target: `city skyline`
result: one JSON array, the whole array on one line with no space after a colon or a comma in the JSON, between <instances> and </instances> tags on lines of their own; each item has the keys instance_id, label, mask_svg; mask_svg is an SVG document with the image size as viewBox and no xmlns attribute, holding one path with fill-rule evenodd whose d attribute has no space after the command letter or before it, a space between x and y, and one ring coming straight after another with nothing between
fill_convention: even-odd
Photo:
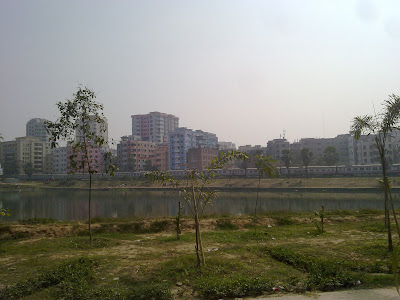
<instances>
[{"instance_id":1,"label":"city skyline","mask_svg":"<svg viewBox=\"0 0 400 300\"><path fill-rule=\"evenodd\" d=\"M0 132L7 141L24 135L26 122L34 117L55 120L58 116L56 102L71 98L80 83L96 91L109 123L109 136L118 141L120 137L131 133L131 116L157 111L177 116L180 120L180 126L215 133L221 141L230 141L238 145L266 145L267 141L279 137L286 129L286 138L292 142L301 138L329 138L349 131L352 119L356 116L374 113L389 94L400 94L397 72L400 60L400 3L396 1L288 1L125 1L114 3L103 1L70 1L66 3L44 0L40 1L0 1L0 37L3 45L0 57Z\"/></svg>"}]
</instances>

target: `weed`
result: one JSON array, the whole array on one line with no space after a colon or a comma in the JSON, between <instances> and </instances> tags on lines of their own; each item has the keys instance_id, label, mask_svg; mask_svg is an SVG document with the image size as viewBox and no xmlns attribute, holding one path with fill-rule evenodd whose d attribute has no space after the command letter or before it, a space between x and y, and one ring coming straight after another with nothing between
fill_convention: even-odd
<instances>
[{"instance_id":1,"label":"weed","mask_svg":"<svg viewBox=\"0 0 400 300\"><path fill-rule=\"evenodd\" d=\"M77 238L70 240L68 243L68 247L75 249L88 249L103 248L108 246L111 244L109 239L103 238L95 238L91 241L86 239L78 239Z\"/></svg>"},{"instance_id":2,"label":"weed","mask_svg":"<svg viewBox=\"0 0 400 300\"><path fill-rule=\"evenodd\" d=\"M164 231L166 230L169 224L169 221L167 220L162 220L160 221L155 221L150 224L150 229L148 230L152 233L156 233L159 232Z\"/></svg>"},{"instance_id":3,"label":"weed","mask_svg":"<svg viewBox=\"0 0 400 300\"><path fill-rule=\"evenodd\" d=\"M170 300L173 298L172 297L169 286L165 284L144 283L141 284L133 288L134 289L130 292L126 298L126 300Z\"/></svg>"},{"instance_id":4,"label":"weed","mask_svg":"<svg viewBox=\"0 0 400 300\"><path fill-rule=\"evenodd\" d=\"M129 223L126 223L117 225L120 232L139 233L145 233L146 231L144 227L144 222L133 222Z\"/></svg>"},{"instance_id":5,"label":"weed","mask_svg":"<svg viewBox=\"0 0 400 300\"><path fill-rule=\"evenodd\" d=\"M218 299L227 297L231 298L255 295L259 295L266 291L270 291L274 284L269 280L264 278L258 277L253 278L246 276L236 276L232 278L217 276L211 277L202 277L195 285L195 289L206 299Z\"/></svg>"},{"instance_id":6,"label":"weed","mask_svg":"<svg viewBox=\"0 0 400 300\"><path fill-rule=\"evenodd\" d=\"M9 234L13 233L12 232L11 227L8 225L0 225L0 235Z\"/></svg>"},{"instance_id":7,"label":"weed","mask_svg":"<svg viewBox=\"0 0 400 300\"><path fill-rule=\"evenodd\" d=\"M25 225L31 225L44 224L48 224L57 222L57 220L53 218L31 218L29 219L22 219L18 221L20 224Z\"/></svg>"},{"instance_id":8,"label":"weed","mask_svg":"<svg viewBox=\"0 0 400 300\"><path fill-rule=\"evenodd\" d=\"M238 228L235 224L234 225L230 219L219 219L217 220L216 221L216 228L222 230L237 230Z\"/></svg>"},{"instance_id":9,"label":"weed","mask_svg":"<svg viewBox=\"0 0 400 300\"><path fill-rule=\"evenodd\" d=\"M276 221L277 225L281 226L288 225L293 225L298 223L294 220L288 217L276 217L274 218Z\"/></svg>"},{"instance_id":10,"label":"weed","mask_svg":"<svg viewBox=\"0 0 400 300\"><path fill-rule=\"evenodd\" d=\"M42 289L53 286L57 286L55 293L57 294L57 298L62 298L66 299L65 296L69 293L77 297L77 293L84 290L87 286L87 282L93 278L93 269L95 265L94 261L88 258L83 257L75 260L65 262L52 269L42 272L38 277L25 280L20 282L13 286L4 288L5 289L0 290L0 299L16 299L30 295ZM78 299L78 297L74 298L67 298L70 299Z\"/></svg>"},{"instance_id":11,"label":"weed","mask_svg":"<svg viewBox=\"0 0 400 300\"><path fill-rule=\"evenodd\" d=\"M323 260L319 258L305 256L297 253L290 249L279 247L275 247L268 250L269 254L275 259L291 266L301 271L307 272L309 276L304 285L309 289L317 289L325 291L339 288L348 287L355 285L358 279L353 274L346 270L346 269L341 261L329 260Z\"/></svg>"}]
</instances>

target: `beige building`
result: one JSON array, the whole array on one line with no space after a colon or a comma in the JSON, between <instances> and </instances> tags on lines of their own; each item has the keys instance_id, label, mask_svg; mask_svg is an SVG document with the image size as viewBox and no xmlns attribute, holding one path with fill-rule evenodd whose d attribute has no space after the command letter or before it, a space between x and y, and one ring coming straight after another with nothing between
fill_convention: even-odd
<instances>
[{"instance_id":1,"label":"beige building","mask_svg":"<svg viewBox=\"0 0 400 300\"><path fill-rule=\"evenodd\" d=\"M125 171L130 172L134 170L136 171L140 171L144 170L146 160L151 160L151 157L156 146L156 144L152 142L139 140L133 136L122 136L119 144L117 144L117 156L118 166L121 171Z\"/></svg>"},{"instance_id":2,"label":"beige building","mask_svg":"<svg viewBox=\"0 0 400 300\"><path fill-rule=\"evenodd\" d=\"M44 172L45 165L46 143L42 141L37 137L27 136L29 137L19 137L14 141L2 142L0 145L0 161L6 170L11 170L12 175L21 175L25 174L23 168L27 163L31 163L35 174L36 173L39 174Z\"/></svg>"},{"instance_id":3,"label":"beige building","mask_svg":"<svg viewBox=\"0 0 400 300\"><path fill-rule=\"evenodd\" d=\"M51 153L50 141L49 140L50 135L47 132L46 122L48 122L48 120L40 118L33 118L26 123L26 137L30 136L39 138L39 140L46 143L46 153Z\"/></svg>"}]
</instances>

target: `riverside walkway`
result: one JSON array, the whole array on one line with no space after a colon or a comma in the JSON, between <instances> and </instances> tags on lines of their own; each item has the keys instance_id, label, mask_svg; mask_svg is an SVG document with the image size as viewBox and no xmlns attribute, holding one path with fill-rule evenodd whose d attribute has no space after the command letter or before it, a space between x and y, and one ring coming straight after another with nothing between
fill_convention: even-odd
<instances>
[{"instance_id":1,"label":"riverside walkway","mask_svg":"<svg viewBox=\"0 0 400 300\"><path fill-rule=\"evenodd\" d=\"M249 300L307 300L315 300L313 299L322 300L383 300L399 300L400 297L395 288L378 288L376 289L370 289L350 290L330 292L316 293L310 293L302 295L284 295L280 294L267 296L269 297L262 296L254 298L243 298Z\"/></svg>"}]
</instances>

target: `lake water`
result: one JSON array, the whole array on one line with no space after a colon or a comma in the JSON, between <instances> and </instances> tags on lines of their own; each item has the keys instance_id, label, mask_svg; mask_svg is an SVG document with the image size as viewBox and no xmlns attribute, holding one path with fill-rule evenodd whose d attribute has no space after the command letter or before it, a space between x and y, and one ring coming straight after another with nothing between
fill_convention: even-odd
<instances>
[{"instance_id":1,"label":"lake water","mask_svg":"<svg viewBox=\"0 0 400 300\"><path fill-rule=\"evenodd\" d=\"M86 220L88 213L87 199L88 191L58 190L47 190L43 191L0 191L0 208L10 208L11 217L0 217L2 221L12 221L30 218L53 218L59 220ZM111 190L107 191L92 191L92 217L151 217L176 216L178 209L178 200L184 205L184 214L190 213L187 206L177 192L165 191L153 191ZM288 211L295 212L319 210L323 204L326 210L357 210L366 208L383 210L383 193L379 192L375 193L343 193L321 192L260 192L259 197L258 212L279 211ZM217 199L213 200L213 206L209 206L205 209L204 214L223 215L248 215L253 213L256 200L256 192L220 192ZM397 208L399 205L400 194L395 193L394 197Z\"/></svg>"}]
</instances>

